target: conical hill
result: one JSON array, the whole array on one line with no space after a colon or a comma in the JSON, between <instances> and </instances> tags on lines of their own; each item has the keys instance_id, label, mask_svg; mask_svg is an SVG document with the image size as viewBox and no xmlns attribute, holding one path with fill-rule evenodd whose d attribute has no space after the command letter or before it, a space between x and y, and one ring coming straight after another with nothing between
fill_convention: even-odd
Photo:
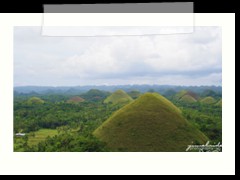
<instances>
[{"instance_id":1,"label":"conical hill","mask_svg":"<svg viewBox=\"0 0 240 180\"><path fill-rule=\"evenodd\" d=\"M185 119L183 117L180 110L168 100L162 96L156 93L147 93L125 106L116 112L97 129L93 134L101 140L106 143L107 147L113 151L140 152L183 152L187 149L188 145L195 144L204 144L208 139L205 135L194 127Z\"/></svg>"}]
</instances>

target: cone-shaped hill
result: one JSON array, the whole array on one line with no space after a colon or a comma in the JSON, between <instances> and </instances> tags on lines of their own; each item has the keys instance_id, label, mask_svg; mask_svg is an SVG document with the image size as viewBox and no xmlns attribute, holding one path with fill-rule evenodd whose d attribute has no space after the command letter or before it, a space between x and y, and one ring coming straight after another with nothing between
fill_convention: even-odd
<instances>
[{"instance_id":1,"label":"cone-shaped hill","mask_svg":"<svg viewBox=\"0 0 240 180\"><path fill-rule=\"evenodd\" d=\"M32 97L26 102L30 105L43 104L44 102L45 101L38 97Z\"/></svg>"},{"instance_id":2,"label":"cone-shaped hill","mask_svg":"<svg viewBox=\"0 0 240 180\"><path fill-rule=\"evenodd\" d=\"M194 93L194 92L183 90L176 94L174 98L179 101L187 103L192 103L197 102L198 97L197 94Z\"/></svg>"},{"instance_id":3,"label":"cone-shaped hill","mask_svg":"<svg viewBox=\"0 0 240 180\"><path fill-rule=\"evenodd\" d=\"M118 90L116 91L104 100L104 103L111 103L115 105L118 104L126 104L134 100L124 91L122 90Z\"/></svg>"},{"instance_id":4,"label":"cone-shaped hill","mask_svg":"<svg viewBox=\"0 0 240 180\"><path fill-rule=\"evenodd\" d=\"M146 93L133 102L125 106L116 112L97 129L93 133L95 136L107 144L108 148L113 151L140 152L184 152L189 144L196 143L203 144L209 139L204 134L191 125L190 125L188 121L184 119L179 109L164 97L156 93Z\"/></svg>"},{"instance_id":5,"label":"cone-shaped hill","mask_svg":"<svg viewBox=\"0 0 240 180\"><path fill-rule=\"evenodd\" d=\"M212 97L206 97L200 100L200 102L204 104L212 104L216 103L216 100Z\"/></svg>"},{"instance_id":6,"label":"cone-shaped hill","mask_svg":"<svg viewBox=\"0 0 240 180\"><path fill-rule=\"evenodd\" d=\"M103 91L96 89L90 89L89 91L81 95L81 97L88 101L94 101L103 100L110 95L110 93L105 91Z\"/></svg>"},{"instance_id":7,"label":"cone-shaped hill","mask_svg":"<svg viewBox=\"0 0 240 180\"><path fill-rule=\"evenodd\" d=\"M186 103L193 103L198 101L193 97L190 95L185 95L180 99L178 100Z\"/></svg>"},{"instance_id":8,"label":"cone-shaped hill","mask_svg":"<svg viewBox=\"0 0 240 180\"><path fill-rule=\"evenodd\" d=\"M222 99L221 99L214 105L222 107Z\"/></svg>"},{"instance_id":9,"label":"cone-shaped hill","mask_svg":"<svg viewBox=\"0 0 240 180\"><path fill-rule=\"evenodd\" d=\"M67 102L67 103L71 103L75 104L76 103L80 103L86 101L84 99L78 96L77 96L70 98Z\"/></svg>"}]
</instances>

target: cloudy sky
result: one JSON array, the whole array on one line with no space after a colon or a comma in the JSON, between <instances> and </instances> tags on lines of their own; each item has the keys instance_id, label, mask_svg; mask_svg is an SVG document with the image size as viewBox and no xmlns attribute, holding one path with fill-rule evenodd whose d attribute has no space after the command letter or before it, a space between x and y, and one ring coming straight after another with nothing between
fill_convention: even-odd
<instances>
[{"instance_id":1,"label":"cloudy sky","mask_svg":"<svg viewBox=\"0 0 240 180\"><path fill-rule=\"evenodd\" d=\"M16 27L14 33L14 86L21 86L31 85L42 86L64 86L99 85L149 84L172 85L222 85L222 68L221 29L217 27L197 27L194 33L188 34L157 35L155 36L133 36L89 37L51 37L41 36L41 27Z\"/></svg>"}]
</instances>

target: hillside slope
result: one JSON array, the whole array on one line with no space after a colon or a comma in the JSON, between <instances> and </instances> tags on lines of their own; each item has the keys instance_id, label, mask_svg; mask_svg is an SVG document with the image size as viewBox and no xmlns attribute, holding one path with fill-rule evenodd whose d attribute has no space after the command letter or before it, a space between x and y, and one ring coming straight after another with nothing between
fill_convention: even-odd
<instances>
[{"instance_id":1,"label":"hillside slope","mask_svg":"<svg viewBox=\"0 0 240 180\"><path fill-rule=\"evenodd\" d=\"M108 147L113 151L142 152L184 152L188 146L194 142L194 144L202 144L206 142L208 138L194 127L186 120L183 117L180 110L168 100L162 96L156 93L146 93L133 102L125 106L116 112L97 129L92 133L101 140L106 143Z\"/></svg>"}]
</instances>

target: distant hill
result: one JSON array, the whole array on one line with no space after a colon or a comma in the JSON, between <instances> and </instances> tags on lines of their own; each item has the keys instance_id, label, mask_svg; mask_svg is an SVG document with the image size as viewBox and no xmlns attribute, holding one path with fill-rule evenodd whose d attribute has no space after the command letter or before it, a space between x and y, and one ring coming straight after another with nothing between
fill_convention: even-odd
<instances>
[{"instance_id":1,"label":"distant hill","mask_svg":"<svg viewBox=\"0 0 240 180\"><path fill-rule=\"evenodd\" d=\"M202 94L201 92L201 97L209 97L218 98L222 96L222 94L218 92L216 92L210 89L206 89L205 92L204 90Z\"/></svg>"},{"instance_id":2,"label":"distant hill","mask_svg":"<svg viewBox=\"0 0 240 180\"><path fill-rule=\"evenodd\" d=\"M115 105L118 104L126 104L134 100L124 91L122 90L118 90L116 91L104 100L104 103L111 103Z\"/></svg>"},{"instance_id":3,"label":"distant hill","mask_svg":"<svg viewBox=\"0 0 240 180\"><path fill-rule=\"evenodd\" d=\"M170 89L166 90L164 93L163 91L163 95L167 97L171 97L175 95L177 92L176 91L172 89Z\"/></svg>"},{"instance_id":4,"label":"distant hill","mask_svg":"<svg viewBox=\"0 0 240 180\"><path fill-rule=\"evenodd\" d=\"M216 103L216 100L212 97L207 97L200 100L200 102L204 104L212 104Z\"/></svg>"},{"instance_id":5,"label":"distant hill","mask_svg":"<svg viewBox=\"0 0 240 180\"><path fill-rule=\"evenodd\" d=\"M71 98L66 102L69 103L80 103L86 101L84 99L78 96L76 96Z\"/></svg>"},{"instance_id":6,"label":"distant hill","mask_svg":"<svg viewBox=\"0 0 240 180\"><path fill-rule=\"evenodd\" d=\"M30 105L43 104L44 102L45 101L40 98L36 97L32 97L26 102Z\"/></svg>"},{"instance_id":7,"label":"distant hill","mask_svg":"<svg viewBox=\"0 0 240 180\"><path fill-rule=\"evenodd\" d=\"M193 143L196 144L204 144L208 139L205 135L190 124L181 114L181 110L174 105L168 100L162 96L156 93L146 93L131 103L125 106L116 112L98 128L92 133L99 139L106 143L108 147L113 151L138 152L184 152L188 146Z\"/></svg>"},{"instance_id":8,"label":"distant hill","mask_svg":"<svg viewBox=\"0 0 240 180\"><path fill-rule=\"evenodd\" d=\"M185 95L181 98L180 98L179 102L180 101L188 103L193 103L198 101L193 97L189 95Z\"/></svg>"},{"instance_id":9,"label":"distant hill","mask_svg":"<svg viewBox=\"0 0 240 180\"><path fill-rule=\"evenodd\" d=\"M89 91L81 95L84 99L91 101L96 101L105 99L106 97L110 95L110 93L105 91L103 91L96 89L90 89Z\"/></svg>"},{"instance_id":10,"label":"distant hill","mask_svg":"<svg viewBox=\"0 0 240 180\"><path fill-rule=\"evenodd\" d=\"M174 96L175 100L187 103L192 103L197 102L198 98L199 98L197 94L193 92L185 90L183 90L181 91Z\"/></svg>"},{"instance_id":11,"label":"distant hill","mask_svg":"<svg viewBox=\"0 0 240 180\"><path fill-rule=\"evenodd\" d=\"M132 97L133 99L137 99L141 94L141 92L135 90L133 91L128 92L128 95Z\"/></svg>"}]
</instances>

